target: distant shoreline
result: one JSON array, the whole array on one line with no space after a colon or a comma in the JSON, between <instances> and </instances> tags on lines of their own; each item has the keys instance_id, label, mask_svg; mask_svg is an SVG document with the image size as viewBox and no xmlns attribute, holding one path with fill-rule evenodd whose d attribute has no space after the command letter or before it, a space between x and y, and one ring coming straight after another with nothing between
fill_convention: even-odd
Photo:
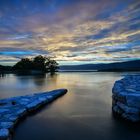
<instances>
[{"instance_id":1,"label":"distant shoreline","mask_svg":"<svg viewBox=\"0 0 140 140\"><path fill-rule=\"evenodd\" d=\"M57 72L98 72L98 70L60 70Z\"/></svg>"},{"instance_id":2,"label":"distant shoreline","mask_svg":"<svg viewBox=\"0 0 140 140\"><path fill-rule=\"evenodd\" d=\"M78 71L74 70L76 71L71 70L73 71L70 70L68 71L58 71L55 73L79 73L77 72L84 73L95 73L93 72L98 73L103 73L101 72L110 73L122 73L120 72L125 73L123 72L128 73L126 72L131 73L140 73L140 71L102 71L88 70L84 71L86 70L76 70ZM9 72L0 72L0 76L10 74L20 75L25 76L32 76L45 75L49 73L23 73Z\"/></svg>"},{"instance_id":3,"label":"distant shoreline","mask_svg":"<svg viewBox=\"0 0 140 140\"><path fill-rule=\"evenodd\" d=\"M55 70L52 71L54 72L58 72L56 71L61 72L140 72L140 60L136 60L132 61L120 62L105 64L90 64L74 65L63 65L59 66L59 68ZM36 75L41 74L45 74L51 71L46 71L42 70L44 71L37 69L40 67L29 69L27 68L29 67L19 70L21 69L13 69L13 67L8 66L4 66L0 65L0 73L6 73L23 74L21 73L25 74L34 75L32 74Z\"/></svg>"},{"instance_id":4,"label":"distant shoreline","mask_svg":"<svg viewBox=\"0 0 140 140\"><path fill-rule=\"evenodd\" d=\"M115 70L117 71L113 70L115 71L109 70L60 70L57 72L140 72L140 70L121 70L123 71L119 70L121 71L117 70L119 71Z\"/></svg>"}]
</instances>

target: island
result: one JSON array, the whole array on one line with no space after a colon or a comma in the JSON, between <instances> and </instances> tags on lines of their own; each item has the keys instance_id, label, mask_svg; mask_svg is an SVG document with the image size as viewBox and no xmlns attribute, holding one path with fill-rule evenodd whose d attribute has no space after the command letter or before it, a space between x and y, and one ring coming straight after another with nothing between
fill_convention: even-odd
<instances>
[{"instance_id":1,"label":"island","mask_svg":"<svg viewBox=\"0 0 140 140\"><path fill-rule=\"evenodd\" d=\"M6 66L0 65L0 74L6 74L11 73L24 75L25 74L31 75L31 74L35 75L36 74L44 74L49 73L53 74L57 71L59 67L57 62L54 60L52 58L40 55L36 56L32 58L23 58L14 65L12 66Z\"/></svg>"}]
</instances>

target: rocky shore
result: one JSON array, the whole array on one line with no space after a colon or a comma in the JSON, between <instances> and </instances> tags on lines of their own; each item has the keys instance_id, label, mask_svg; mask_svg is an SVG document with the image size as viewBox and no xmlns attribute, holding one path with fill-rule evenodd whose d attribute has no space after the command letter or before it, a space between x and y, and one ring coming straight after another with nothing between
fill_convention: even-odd
<instances>
[{"instance_id":1,"label":"rocky shore","mask_svg":"<svg viewBox=\"0 0 140 140\"><path fill-rule=\"evenodd\" d=\"M112 92L113 92L112 99L112 107L113 113L114 113L122 117L123 118L132 122L136 122L140 121L140 75L130 75L132 76L127 76L124 78L120 80L115 82Z\"/></svg>"},{"instance_id":2,"label":"rocky shore","mask_svg":"<svg viewBox=\"0 0 140 140\"><path fill-rule=\"evenodd\" d=\"M9 140L11 139L11 135L16 125L22 118L26 116L31 112L35 111L41 107L42 106L51 102L57 98L67 93L67 90L65 89L57 89L59 90L48 91L50 92L37 93L30 95L14 97L0 100L0 140Z\"/></svg>"}]
</instances>

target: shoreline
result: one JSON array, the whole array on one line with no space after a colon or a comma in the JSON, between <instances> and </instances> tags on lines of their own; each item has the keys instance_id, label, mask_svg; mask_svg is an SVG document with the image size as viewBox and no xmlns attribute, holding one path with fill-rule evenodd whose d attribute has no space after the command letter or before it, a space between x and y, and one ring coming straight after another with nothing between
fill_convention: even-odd
<instances>
[{"instance_id":1,"label":"shoreline","mask_svg":"<svg viewBox=\"0 0 140 140\"><path fill-rule=\"evenodd\" d=\"M118 115L122 118L129 121L134 122L140 122L140 86L140 75L133 75L129 76L130 75L126 76L123 79L116 81L112 90L113 95L112 96L112 107L113 113Z\"/></svg>"},{"instance_id":2,"label":"shoreline","mask_svg":"<svg viewBox=\"0 0 140 140\"><path fill-rule=\"evenodd\" d=\"M104 71L92 70L66 70L62 71L64 70L60 71L62 70L58 71L54 73L53 72L52 75L56 73L66 73L66 72L70 73L73 72L71 73L77 72L75 73L81 72L85 73L83 72L90 72L88 73L93 72L97 73L96 72L98 73L103 72L109 73L109 72L113 73L111 72L115 72L122 73L120 72L125 73L125 72L128 73L126 72L131 73L140 73L140 70L132 71L127 70L129 71ZM41 75L50 74L52 73L47 72L49 73L20 73L16 72L18 73L14 72L0 72L0 75L10 74L21 75Z\"/></svg>"},{"instance_id":3,"label":"shoreline","mask_svg":"<svg viewBox=\"0 0 140 140\"><path fill-rule=\"evenodd\" d=\"M38 110L40 108L44 105L46 105L51 102L58 98L59 97L67 93L67 89L59 89L55 90L41 93L37 93L30 95L20 96L3 99L0 99L0 139L3 140L10 140L12 136L12 134L17 123L21 121L22 119L23 118L27 116L31 113Z\"/></svg>"}]
</instances>

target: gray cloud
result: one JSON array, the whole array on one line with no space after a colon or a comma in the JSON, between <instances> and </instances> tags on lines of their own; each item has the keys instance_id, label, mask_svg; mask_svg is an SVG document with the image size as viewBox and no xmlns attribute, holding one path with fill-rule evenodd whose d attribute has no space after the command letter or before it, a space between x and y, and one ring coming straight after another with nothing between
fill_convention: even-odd
<instances>
[{"instance_id":1,"label":"gray cloud","mask_svg":"<svg viewBox=\"0 0 140 140\"><path fill-rule=\"evenodd\" d=\"M11 2L7 4L7 9L4 8L5 3L1 3L0 16L0 53L1 59L15 59L19 56L18 53L24 53L20 56L33 56L39 54L48 55L60 61L90 61L103 62L122 61L134 59L140 59L140 49L139 45L140 41L140 15L139 17L140 9L140 0L127 0L123 1L119 0L91 0L67 1L58 2L58 0L53 0L49 2L44 1L40 2L38 0L28 2L22 2L19 9L16 4ZM14 8L12 12L10 12L10 8Z\"/></svg>"}]
</instances>

